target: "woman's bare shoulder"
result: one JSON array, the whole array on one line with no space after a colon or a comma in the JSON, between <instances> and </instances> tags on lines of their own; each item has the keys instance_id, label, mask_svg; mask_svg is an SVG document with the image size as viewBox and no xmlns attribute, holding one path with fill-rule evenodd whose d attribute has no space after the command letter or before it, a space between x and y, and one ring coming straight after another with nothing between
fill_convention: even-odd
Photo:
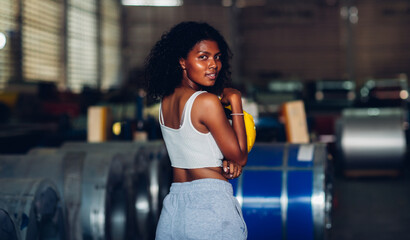
<instances>
[{"instance_id":1,"label":"woman's bare shoulder","mask_svg":"<svg viewBox=\"0 0 410 240\"><path fill-rule=\"evenodd\" d=\"M211 120L212 119L216 120L216 117L224 114L223 107L218 97L218 96L215 95L211 93L206 92L199 95L194 103L193 109L195 110L193 111L199 115L196 116L200 116L203 120L207 119Z\"/></svg>"},{"instance_id":2,"label":"woman's bare shoulder","mask_svg":"<svg viewBox=\"0 0 410 240\"><path fill-rule=\"evenodd\" d=\"M201 106L202 107L212 107L221 106L221 103L218 97L214 94L206 92L205 92L201 94L197 97L197 104Z\"/></svg>"}]
</instances>

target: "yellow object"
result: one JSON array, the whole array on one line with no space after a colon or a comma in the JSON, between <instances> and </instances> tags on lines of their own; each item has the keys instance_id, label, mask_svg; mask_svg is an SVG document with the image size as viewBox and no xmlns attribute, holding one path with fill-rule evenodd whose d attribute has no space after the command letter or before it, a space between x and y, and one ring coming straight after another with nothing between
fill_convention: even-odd
<instances>
[{"instance_id":1,"label":"yellow object","mask_svg":"<svg viewBox=\"0 0 410 240\"><path fill-rule=\"evenodd\" d=\"M255 142L256 136L256 130L254 121L253 116L248 113L245 111L243 111L244 115L244 120L246 133L247 137L248 153L250 152ZM226 108L230 110L231 110L231 106L230 105L225 107Z\"/></svg>"},{"instance_id":2,"label":"yellow object","mask_svg":"<svg viewBox=\"0 0 410 240\"><path fill-rule=\"evenodd\" d=\"M118 136L121 134L121 122L115 122L112 127L112 130L115 135Z\"/></svg>"}]
</instances>

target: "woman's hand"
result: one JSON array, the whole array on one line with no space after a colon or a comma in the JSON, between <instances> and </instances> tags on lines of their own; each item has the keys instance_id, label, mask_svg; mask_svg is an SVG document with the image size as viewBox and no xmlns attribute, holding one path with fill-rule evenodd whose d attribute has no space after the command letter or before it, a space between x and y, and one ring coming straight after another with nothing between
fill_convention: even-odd
<instances>
[{"instance_id":1,"label":"woman's hand","mask_svg":"<svg viewBox=\"0 0 410 240\"><path fill-rule=\"evenodd\" d=\"M233 105L231 104L235 101L241 101L241 94L238 90L231 88L224 88L223 92L220 97L221 97L221 103L226 106L227 105Z\"/></svg>"},{"instance_id":2,"label":"woman's hand","mask_svg":"<svg viewBox=\"0 0 410 240\"><path fill-rule=\"evenodd\" d=\"M234 162L228 160L224 160L223 163L223 176L228 179L233 179L239 177L242 172L242 166L239 165Z\"/></svg>"}]
</instances>

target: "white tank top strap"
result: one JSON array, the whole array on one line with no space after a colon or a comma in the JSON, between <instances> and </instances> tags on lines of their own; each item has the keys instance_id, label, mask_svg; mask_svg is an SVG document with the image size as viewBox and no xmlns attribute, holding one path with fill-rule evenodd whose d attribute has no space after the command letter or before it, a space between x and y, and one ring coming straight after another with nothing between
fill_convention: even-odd
<instances>
[{"instance_id":1,"label":"white tank top strap","mask_svg":"<svg viewBox=\"0 0 410 240\"><path fill-rule=\"evenodd\" d=\"M162 99L160 100L159 111L159 120L160 124L164 125L164 120L162 112Z\"/></svg>"},{"instance_id":2,"label":"white tank top strap","mask_svg":"<svg viewBox=\"0 0 410 240\"><path fill-rule=\"evenodd\" d=\"M198 91L191 95L191 96L188 100L184 107L183 113L181 119L181 127L183 123L185 118L189 120L187 121L191 121L191 113L192 107L194 102L197 97L198 96L207 91Z\"/></svg>"},{"instance_id":3,"label":"white tank top strap","mask_svg":"<svg viewBox=\"0 0 410 240\"><path fill-rule=\"evenodd\" d=\"M203 93L207 91L198 91L193 94L192 94L185 104L181 117L180 123L180 127L181 127L184 121L186 113L188 115L188 119L190 119L190 115L193 103L198 95L202 94ZM164 125L164 119L162 111L162 100L160 101L159 110L159 118L160 124ZM186 110L187 109L189 110Z\"/></svg>"}]
</instances>

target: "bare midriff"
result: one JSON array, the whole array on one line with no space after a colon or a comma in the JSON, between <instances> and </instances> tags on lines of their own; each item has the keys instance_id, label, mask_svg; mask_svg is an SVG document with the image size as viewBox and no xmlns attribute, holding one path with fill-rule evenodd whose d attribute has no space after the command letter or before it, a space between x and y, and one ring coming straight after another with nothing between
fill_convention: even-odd
<instances>
[{"instance_id":1,"label":"bare midriff","mask_svg":"<svg viewBox=\"0 0 410 240\"><path fill-rule=\"evenodd\" d=\"M200 179L209 178L219 179L222 180L227 181L227 179L222 175L223 173L222 167L206 167L208 168L189 169L173 168L174 177L173 181L176 182L188 182Z\"/></svg>"}]
</instances>

